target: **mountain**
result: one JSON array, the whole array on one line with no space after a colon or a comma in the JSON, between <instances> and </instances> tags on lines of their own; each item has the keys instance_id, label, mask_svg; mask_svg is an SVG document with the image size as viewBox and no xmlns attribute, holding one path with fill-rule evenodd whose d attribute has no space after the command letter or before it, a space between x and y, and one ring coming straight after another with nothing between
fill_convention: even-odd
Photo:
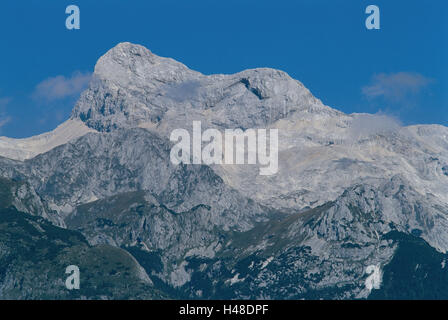
<instances>
[{"instance_id":1,"label":"mountain","mask_svg":"<svg viewBox=\"0 0 448 320\"><path fill-rule=\"evenodd\" d=\"M75 139L82 136L88 132L95 131L88 128L82 121L76 120L68 120L60 125L53 131L29 138L19 139L15 139L4 137L0 137L0 154L5 157L17 160L23 160L32 158L39 154L46 152L58 146L66 143L71 140Z\"/></svg>"},{"instance_id":2,"label":"mountain","mask_svg":"<svg viewBox=\"0 0 448 320\"><path fill-rule=\"evenodd\" d=\"M22 245L17 251L25 252L29 246L56 251L53 256L36 257L48 262L42 272L53 277L41 290L12 295L11 282L25 274L34 274L32 263L22 263L27 255L9 261L7 275L0 279L0 297L33 298L164 298L258 298L294 299L437 298L447 297L445 264L448 240L448 127L434 125L402 126L385 115L345 114L322 104L303 84L281 71L267 68L252 69L231 75L203 75L172 59L159 57L140 45L121 43L107 52L96 64L92 80L74 107L71 117L52 132L26 139L0 138L0 206L4 208L5 230L15 233ZM173 165L170 160L170 133L177 128L192 132L192 121L201 121L203 129L279 129L279 172L269 176L259 175L259 165ZM127 272L139 289L108 287L106 273L89 265L91 284L98 280L107 287L77 294L56 286L51 262L65 250L71 253L60 260L70 264L99 263L92 255L108 261L114 249L134 272ZM40 236L46 240L32 243L24 231L16 229L14 219L21 219L19 225L39 224ZM76 233L77 241L65 240L63 247L56 247L52 229L62 238ZM401 290L407 280L414 287L406 297ZM14 245L3 236L0 246L12 249ZM425 288L423 297L416 288ZM422 255L408 255L414 251Z\"/></svg>"},{"instance_id":3,"label":"mountain","mask_svg":"<svg viewBox=\"0 0 448 320\"><path fill-rule=\"evenodd\" d=\"M105 245L91 246L81 233L57 227L42 218L18 211L12 206L8 206L8 200L3 196L9 196L13 193L17 182L0 179L0 186L2 191L0 213L0 298L5 299L102 299L106 298L125 299L158 299L167 298L167 295L156 289L144 270L132 256L126 251L116 247ZM73 264L77 265L83 274L82 283L80 290L70 291L65 288L66 267ZM132 285L132 292L128 289Z\"/></svg>"}]
</instances>

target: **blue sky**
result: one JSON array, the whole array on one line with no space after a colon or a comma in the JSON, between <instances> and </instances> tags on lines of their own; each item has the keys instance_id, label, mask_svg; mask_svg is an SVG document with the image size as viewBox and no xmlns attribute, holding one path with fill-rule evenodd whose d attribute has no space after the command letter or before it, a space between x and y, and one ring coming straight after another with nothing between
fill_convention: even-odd
<instances>
[{"instance_id":1,"label":"blue sky","mask_svg":"<svg viewBox=\"0 0 448 320\"><path fill-rule=\"evenodd\" d=\"M154 0L148 1L126 0L2 0L0 7L0 136L24 137L51 130L68 117L98 58L117 43L127 41L142 44L158 55L171 57L202 73L234 73L248 68L269 67L281 69L300 81L327 105L349 113L356 112L385 113L399 118L404 124L427 123L448 124L448 23L445 17L448 7L447 0L368 0L293 0L289 1L215 0ZM367 30L365 26L365 9L371 3L381 8L381 30ZM71 4L79 6L81 13L81 30L67 30L65 26L65 8Z\"/></svg>"}]
</instances>

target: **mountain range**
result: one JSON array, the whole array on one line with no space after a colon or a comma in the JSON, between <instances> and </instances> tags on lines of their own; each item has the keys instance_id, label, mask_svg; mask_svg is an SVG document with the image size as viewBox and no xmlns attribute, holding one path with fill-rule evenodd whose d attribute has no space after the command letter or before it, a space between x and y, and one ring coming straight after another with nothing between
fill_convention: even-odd
<instances>
[{"instance_id":1,"label":"mountain range","mask_svg":"<svg viewBox=\"0 0 448 320\"><path fill-rule=\"evenodd\" d=\"M203 75L172 59L157 56L139 44L119 43L98 60L90 83L75 105L70 118L51 132L25 139L0 138L0 298L15 299L306 299L448 299L448 128L440 125L403 126L386 115L346 114L325 105L301 83L282 71L266 68L251 69L230 75ZM175 165L170 162L171 130L182 128L191 131L193 121L201 121L203 127L221 130L258 128L279 129L278 173L270 176L259 175L258 165ZM81 274L81 289L69 291L64 287L67 265L79 265Z\"/></svg>"}]
</instances>

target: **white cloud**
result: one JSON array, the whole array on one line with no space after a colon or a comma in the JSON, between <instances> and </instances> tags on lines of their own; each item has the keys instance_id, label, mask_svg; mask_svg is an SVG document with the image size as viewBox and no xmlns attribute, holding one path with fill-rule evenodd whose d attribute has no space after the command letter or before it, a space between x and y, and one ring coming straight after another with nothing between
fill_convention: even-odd
<instances>
[{"instance_id":1,"label":"white cloud","mask_svg":"<svg viewBox=\"0 0 448 320\"><path fill-rule=\"evenodd\" d=\"M11 98L7 97L1 97L0 100L0 112L5 106L6 108L7 103L8 105L11 100Z\"/></svg>"},{"instance_id":2,"label":"white cloud","mask_svg":"<svg viewBox=\"0 0 448 320\"><path fill-rule=\"evenodd\" d=\"M365 138L371 136L398 131L400 129L401 125L399 121L393 117L385 114L378 113L376 114L355 114L352 121L350 129L350 134L352 138L356 139Z\"/></svg>"},{"instance_id":3,"label":"white cloud","mask_svg":"<svg viewBox=\"0 0 448 320\"><path fill-rule=\"evenodd\" d=\"M4 112L5 107L9 104L12 99L8 97L1 97L0 100L0 131L2 127L11 121L11 117L5 115Z\"/></svg>"},{"instance_id":4,"label":"white cloud","mask_svg":"<svg viewBox=\"0 0 448 320\"><path fill-rule=\"evenodd\" d=\"M61 75L53 77L48 78L39 83L36 87L33 94L33 98L37 100L41 100L52 101L57 100L76 95L86 88L91 78L91 73L83 73L78 71L73 73L71 77L66 77Z\"/></svg>"},{"instance_id":5,"label":"white cloud","mask_svg":"<svg viewBox=\"0 0 448 320\"><path fill-rule=\"evenodd\" d=\"M5 125L10 122L11 118L12 117L6 116L6 117L4 116L0 116L0 129Z\"/></svg>"},{"instance_id":6,"label":"white cloud","mask_svg":"<svg viewBox=\"0 0 448 320\"><path fill-rule=\"evenodd\" d=\"M414 95L418 93L429 84L433 81L432 80L418 73L403 72L389 74L381 73L373 76L370 85L362 87L362 92L366 97L373 98L381 97L394 102L398 102L406 99L410 96Z\"/></svg>"},{"instance_id":7,"label":"white cloud","mask_svg":"<svg viewBox=\"0 0 448 320\"><path fill-rule=\"evenodd\" d=\"M166 96L178 102L182 102L188 100L195 99L201 86L201 82L194 80L190 80L180 83L181 84L167 85L165 88L166 92Z\"/></svg>"}]
</instances>

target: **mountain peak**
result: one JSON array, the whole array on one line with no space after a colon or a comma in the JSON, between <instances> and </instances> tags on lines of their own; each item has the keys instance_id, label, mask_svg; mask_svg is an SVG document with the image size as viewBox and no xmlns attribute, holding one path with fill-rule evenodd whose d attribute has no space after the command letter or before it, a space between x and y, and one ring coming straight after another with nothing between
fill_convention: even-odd
<instances>
[{"instance_id":1,"label":"mountain peak","mask_svg":"<svg viewBox=\"0 0 448 320\"><path fill-rule=\"evenodd\" d=\"M335 116L335 111L325 106L317 99L301 83L282 71L269 68L261 68L245 70L235 74L224 74L204 75L187 67L174 59L157 56L143 46L124 42L111 49L99 59L96 65L93 80L87 90L82 94L73 111L72 118L80 119L88 126L100 131L108 131L121 127L132 127L149 124L160 124L164 119L167 127L175 127L190 122L194 119L201 120L222 128L245 128L265 126L278 120L300 112L314 115Z\"/></svg>"},{"instance_id":2,"label":"mountain peak","mask_svg":"<svg viewBox=\"0 0 448 320\"><path fill-rule=\"evenodd\" d=\"M174 81L189 71L187 67L181 63L169 58L160 57L154 54L148 49L140 45L127 42L122 42L117 45L108 51L98 60L95 66L94 75L97 78L114 82L119 85L127 86L131 80L139 80L148 82L155 81L167 82Z\"/></svg>"}]
</instances>

